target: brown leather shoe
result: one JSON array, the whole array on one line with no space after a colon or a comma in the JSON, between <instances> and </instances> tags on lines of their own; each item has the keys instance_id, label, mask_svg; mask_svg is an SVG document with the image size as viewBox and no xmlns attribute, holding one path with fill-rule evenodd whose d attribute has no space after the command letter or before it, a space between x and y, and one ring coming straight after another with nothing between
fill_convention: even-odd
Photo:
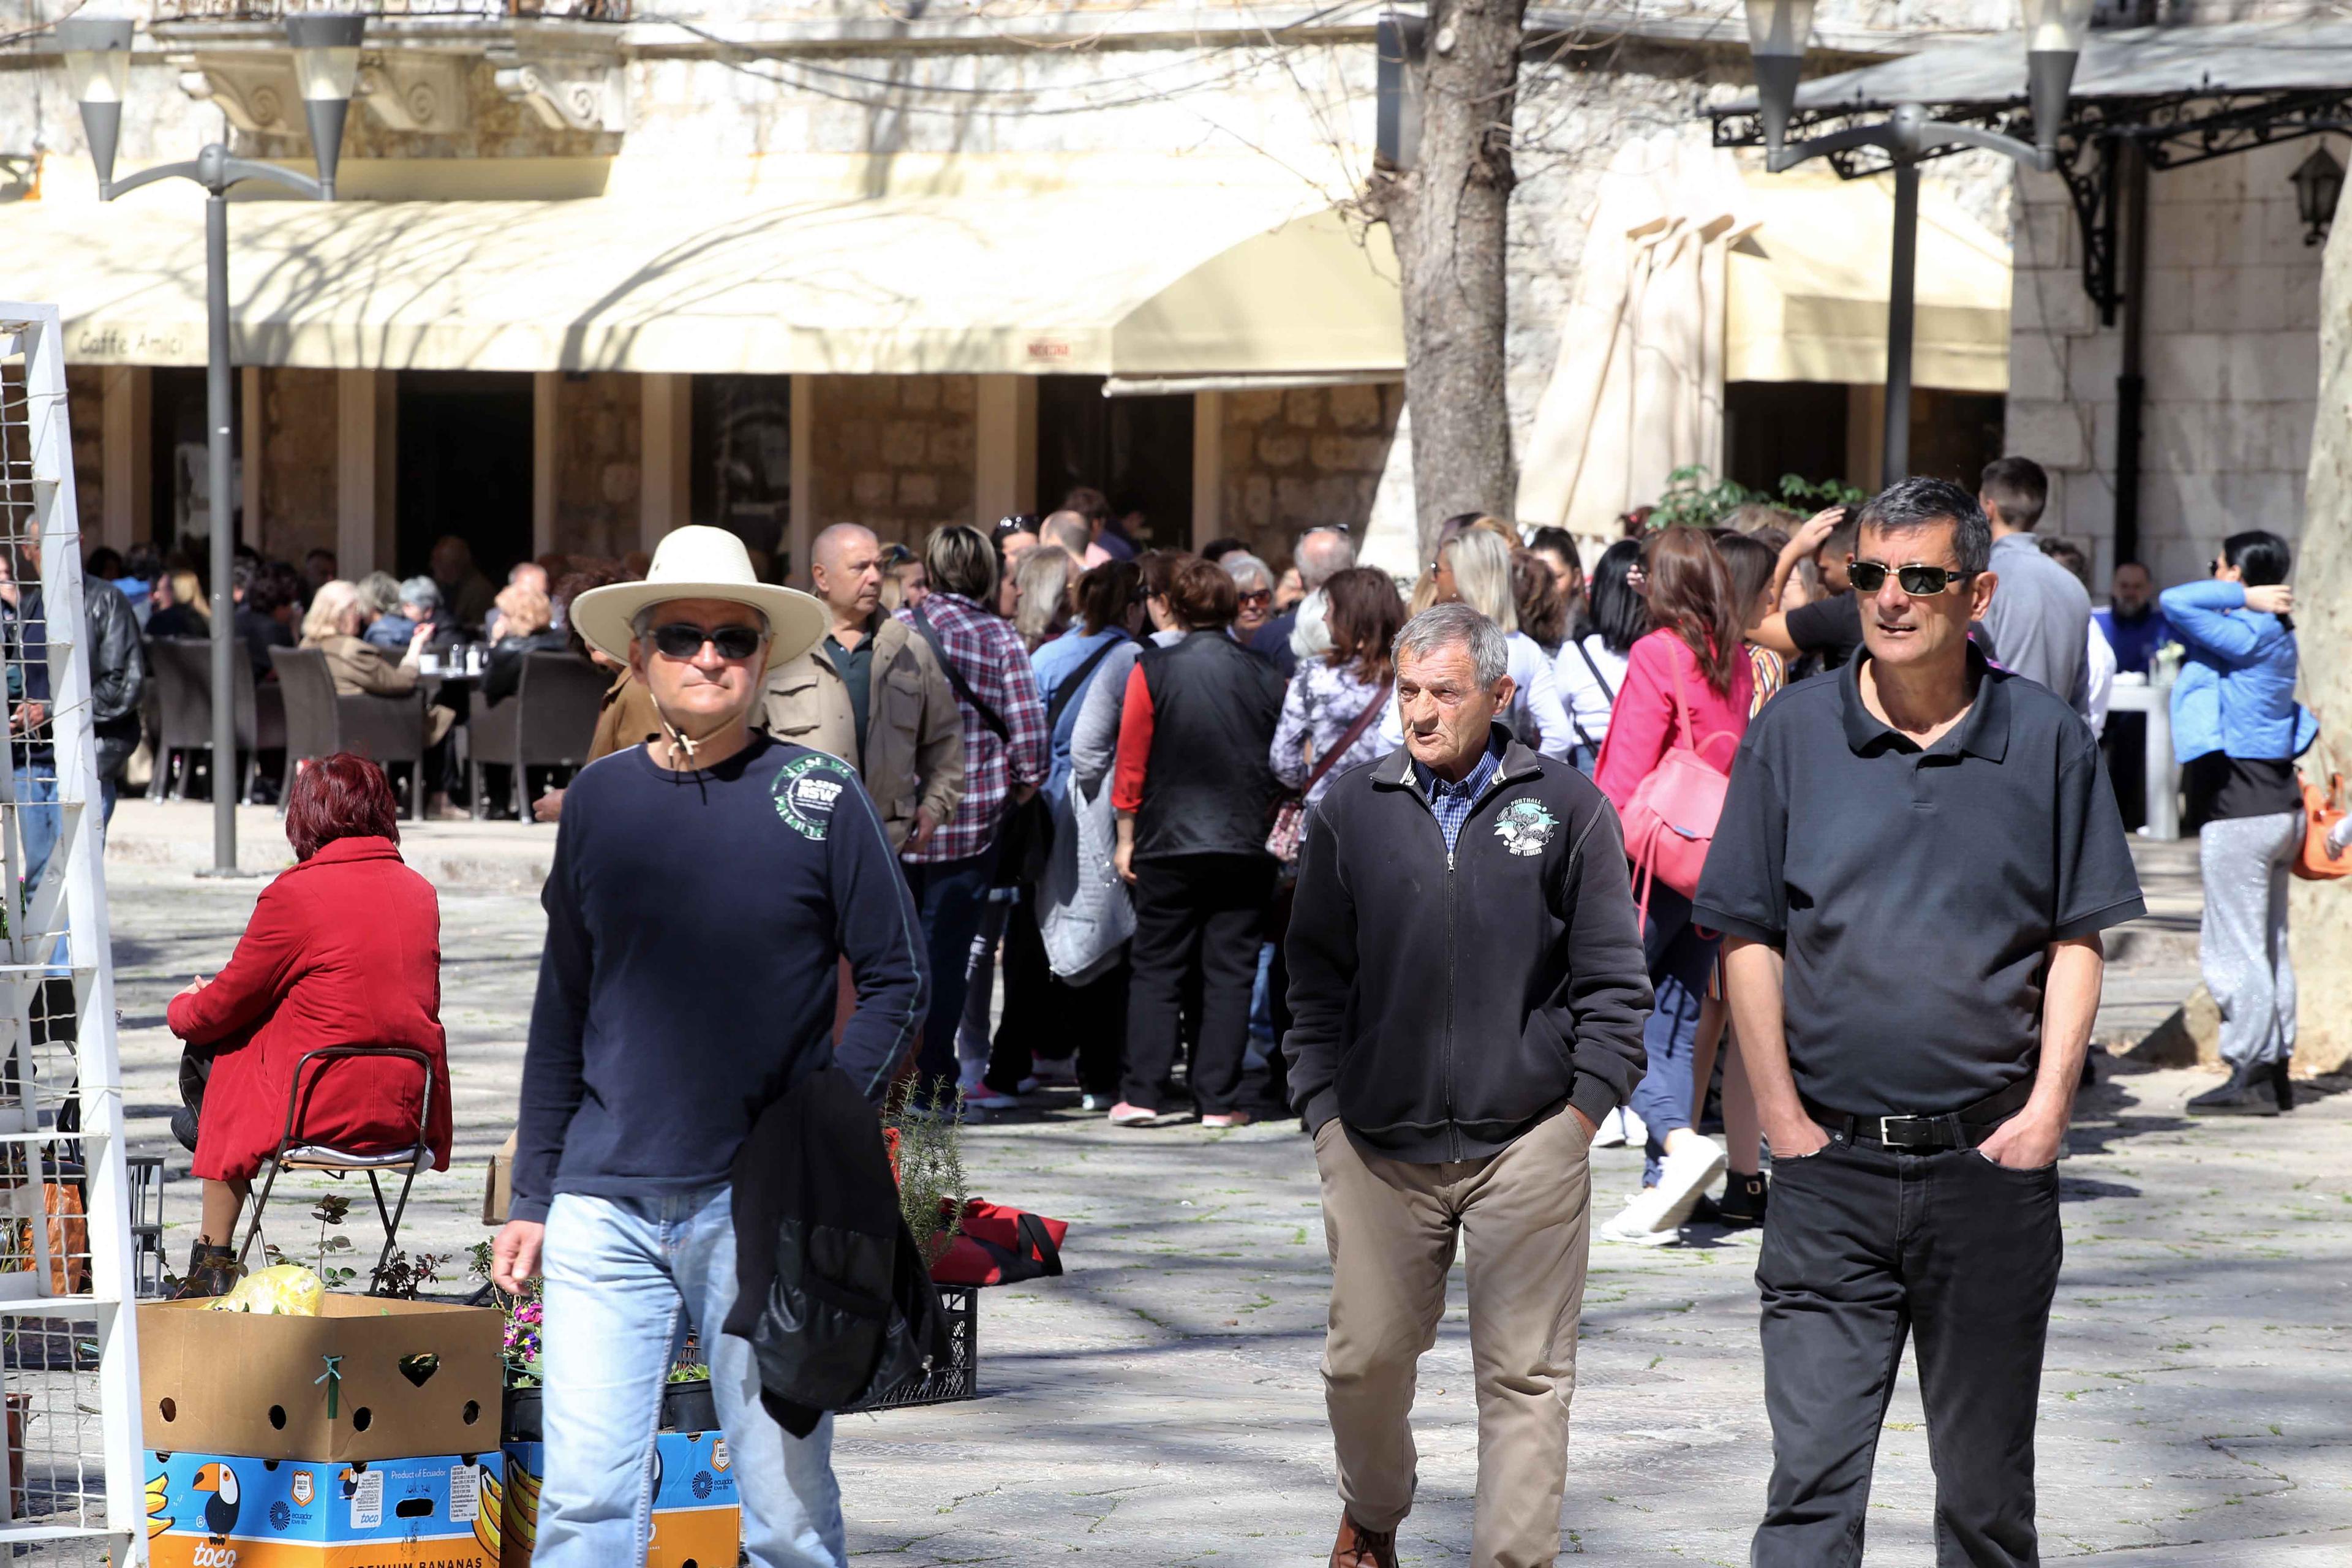
<instances>
[{"instance_id":1,"label":"brown leather shoe","mask_svg":"<svg viewBox=\"0 0 2352 1568\"><path fill-rule=\"evenodd\" d=\"M1329 1562L1329 1568L1397 1568L1394 1531L1373 1531L1361 1527L1344 1513Z\"/></svg>"}]
</instances>

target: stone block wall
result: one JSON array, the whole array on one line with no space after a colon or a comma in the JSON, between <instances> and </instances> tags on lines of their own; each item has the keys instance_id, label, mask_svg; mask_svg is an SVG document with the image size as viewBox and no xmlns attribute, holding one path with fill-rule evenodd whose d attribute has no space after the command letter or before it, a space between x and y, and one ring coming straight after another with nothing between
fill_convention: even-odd
<instances>
[{"instance_id":1,"label":"stone block wall","mask_svg":"<svg viewBox=\"0 0 2352 1568\"><path fill-rule=\"evenodd\" d=\"M640 549L641 430L642 382L636 375L619 373L592 373L579 376L564 375L556 381L554 550L570 554L617 559Z\"/></svg>"},{"instance_id":2,"label":"stone block wall","mask_svg":"<svg viewBox=\"0 0 2352 1568\"><path fill-rule=\"evenodd\" d=\"M883 538L918 545L926 531L944 521L969 521L973 509L977 380L970 375L907 375L899 376L826 376L814 379L810 463L812 532L836 522L856 521Z\"/></svg>"},{"instance_id":3,"label":"stone block wall","mask_svg":"<svg viewBox=\"0 0 2352 1568\"><path fill-rule=\"evenodd\" d=\"M1402 384L1232 393L1222 398L1223 532L1252 541L1254 550L1270 563L1288 556L1298 533L1319 524L1344 523L1362 538L1403 405Z\"/></svg>"},{"instance_id":4,"label":"stone block wall","mask_svg":"<svg viewBox=\"0 0 2352 1568\"><path fill-rule=\"evenodd\" d=\"M2320 247L2305 245L2289 175L2313 145L2299 141L2151 175L2144 337L2139 554L2162 584L2198 575L2224 535L2262 527L2295 541L2303 531L2305 479L2317 396ZM2018 182L2008 447L2049 468L2054 493L2043 529L2096 547L2095 582L2112 569L2120 328L2105 328L2081 281L2081 238L2062 184L2053 177L2027 174Z\"/></svg>"},{"instance_id":5,"label":"stone block wall","mask_svg":"<svg viewBox=\"0 0 2352 1568\"><path fill-rule=\"evenodd\" d=\"M334 550L338 545L337 422L339 413L337 373L328 369L266 368L261 371L262 460L259 491L261 516L257 547L268 557L299 563L313 548Z\"/></svg>"}]
</instances>

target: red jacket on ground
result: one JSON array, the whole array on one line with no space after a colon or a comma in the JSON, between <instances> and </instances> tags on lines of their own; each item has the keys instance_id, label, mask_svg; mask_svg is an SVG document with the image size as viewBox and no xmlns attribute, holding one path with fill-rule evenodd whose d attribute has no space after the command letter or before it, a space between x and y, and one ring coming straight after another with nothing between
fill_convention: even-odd
<instances>
[{"instance_id":1,"label":"red jacket on ground","mask_svg":"<svg viewBox=\"0 0 2352 1568\"><path fill-rule=\"evenodd\" d=\"M283 1133L295 1065L310 1050L338 1045L397 1045L424 1050L434 1066L426 1132L437 1170L447 1166L453 1128L443 1028L438 1019L438 901L432 883L405 866L391 840L370 837L332 840L266 887L229 963L202 991L175 996L168 1010L169 1027L189 1045L218 1047L201 1110L194 1174L220 1181L252 1177ZM412 1062L360 1058L311 1066L318 1081L304 1113L300 1140L353 1152L376 1152L404 1147L414 1140L422 1076Z\"/></svg>"}]
</instances>

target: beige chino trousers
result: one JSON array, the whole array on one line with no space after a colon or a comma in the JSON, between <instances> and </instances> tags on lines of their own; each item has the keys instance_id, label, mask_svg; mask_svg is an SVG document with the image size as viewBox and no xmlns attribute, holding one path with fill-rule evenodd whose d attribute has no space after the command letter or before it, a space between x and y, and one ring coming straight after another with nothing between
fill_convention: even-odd
<instances>
[{"instance_id":1,"label":"beige chino trousers","mask_svg":"<svg viewBox=\"0 0 2352 1568\"><path fill-rule=\"evenodd\" d=\"M1479 1417L1479 1457L1473 1542L1475 1568L1544 1568L1557 1557L1578 1329L1589 1251L1589 1133L1564 1107L1494 1157L1431 1165L1392 1161L1360 1149L1334 1119L1315 1138L1333 1282L1323 1372L1342 1504L1360 1527L1393 1531L1411 1510L1418 1460L1410 1426L1419 1357L1434 1344L1459 1230L1465 1242L1470 1333Z\"/></svg>"}]
</instances>

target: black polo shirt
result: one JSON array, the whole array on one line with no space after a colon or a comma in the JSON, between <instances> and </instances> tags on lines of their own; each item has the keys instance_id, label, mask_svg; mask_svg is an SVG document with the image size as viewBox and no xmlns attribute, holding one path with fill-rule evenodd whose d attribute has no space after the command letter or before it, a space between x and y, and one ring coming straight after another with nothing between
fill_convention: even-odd
<instances>
[{"instance_id":1,"label":"black polo shirt","mask_svg":"<svg viewBox=\"0 0 2352 1568\"><path fill-rule=\"evenodd\" d=\"M1925 752L1872 715L1858 691L1864 652L1835 677L1792 686L1766 706L1746 732L1696 901L1695 922L1780 948L1785 955L1785 1034L1799 1091L1822 1106L1858 1114L1938 1114L1959 1110L2032 1074L2038 1059L2046 948L2143 914L2137 879L2095 737L2067 704L2040 685L1990 667L1970 647L1976 700L1954 727Z\"/></svg>"}]
</instances>

